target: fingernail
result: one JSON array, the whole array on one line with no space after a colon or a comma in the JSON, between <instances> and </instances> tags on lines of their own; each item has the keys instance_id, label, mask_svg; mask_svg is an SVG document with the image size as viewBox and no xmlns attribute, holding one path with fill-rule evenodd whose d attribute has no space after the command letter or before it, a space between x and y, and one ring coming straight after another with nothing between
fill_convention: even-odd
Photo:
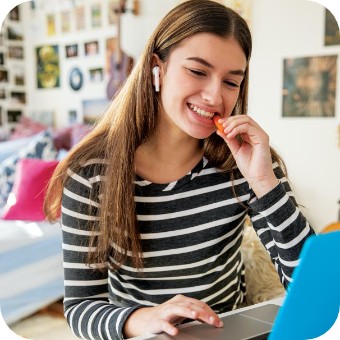
<instances>
[{"instance_id":1,"label":"fingernail","mask_svg":"<svg viewBox=\"0 0 340 340\"><path fill-rule=\"evenodd\" d=\"M209 321L212 325L214 322L214 317L210 316L212 317L209 317Z\"/></svg>"}]
</instances>

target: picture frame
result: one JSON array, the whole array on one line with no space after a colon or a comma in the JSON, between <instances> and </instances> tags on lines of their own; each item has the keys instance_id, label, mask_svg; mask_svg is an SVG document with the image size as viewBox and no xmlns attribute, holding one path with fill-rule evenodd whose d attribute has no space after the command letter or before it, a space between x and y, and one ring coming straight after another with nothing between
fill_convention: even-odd
<instances>
[{"instance_id":1,"label":"picture frame","mask_svg":"<svg viewBox=\"0 0 340 340\"><path fill-rule=\"evenodd\" d=\"M329 55L325 56L315 56L283 59L283 84L282 117L334 117L335 113L337 66L337 55Z\"/></svg>"}]
</instances>

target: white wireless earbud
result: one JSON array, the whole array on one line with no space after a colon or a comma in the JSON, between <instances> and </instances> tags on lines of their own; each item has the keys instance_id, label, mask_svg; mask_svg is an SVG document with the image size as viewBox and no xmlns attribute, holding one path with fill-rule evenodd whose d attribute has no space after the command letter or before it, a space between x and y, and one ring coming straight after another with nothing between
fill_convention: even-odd
<instances>
[{"instance_id":1,"label":"white wireless earbud","mask_svg":"<svg viewBox=\"0 0 340 340\"><path fill-rule=\"evenodd\" d=\"M159 77L159 66L154 66L152 70L153 76L154 76L155 86L155 91L158 92L159 92L160 88Z\"/></svg>"}]
</instances>

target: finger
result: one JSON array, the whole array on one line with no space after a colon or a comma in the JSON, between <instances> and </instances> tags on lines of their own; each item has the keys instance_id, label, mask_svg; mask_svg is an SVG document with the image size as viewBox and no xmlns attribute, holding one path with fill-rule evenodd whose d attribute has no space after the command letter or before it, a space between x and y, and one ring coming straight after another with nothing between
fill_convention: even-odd
<instances>
[{"instance_id":1,"label":"finger","mask_svg":"<svg viewBox=\"0 0 340 340\"><path fill-rule=\"evenodd\" d=\"M178 334L178 329L170 323L166 321L163 320L161 323L161 330L166 333L170 335L170 336L174 336Z\"/></svg>"},{"instance_id":2,"label":"finger","mask_svg":"<svg viewBox=\"0 0 340 340\"><path fill-rule=\"evenodd\" d=\"M263 131L261 127L253 120L248 116L243 116L232 116L227 118L222 125L223 125L224 129L229 129L229 131L240 125L244 124L248 124L250 128L251 127L258 129L259 131Z\"/></svg>"},{"instance_id":3,"label":"finger","mask_svg":"<svg viewBox=\"0 0 340 340\"><path fill-rule=\"evenodd\" d=\"M217 327L221 327L223 324L220 319L217 315L205 302L192 298L181 295L179 295L172 299L175 302L179 305L182 304L190 305L189 309L193 311L197 311L195 312L199 314L194 319L198 318L199 320ZM218 131L219 134L223 135L222 133Z\"/></svg>"},{"instance_id":4,"label":"finger","mask_svg":"<svg viewBox=\"0 0 340 340\"><path fill-rule=\"evenodd\" d=\"M171 320L175 318L177 319L182 318L195 319L199 316L199 312L193 308L179 304L167 304L163 310L162 314L162 318L166 319L167 320Z\"/></svg>"},{"instance_id":5,"label":"finger","mask_svg":"<svg viewBox=\"0 0 340 340\"><path fill-rule=\"evenodd\" d=\"M258 144L266 140L267 140L266 135L266 134L262 132L263 131L256 128L255 128L247 123L239 125L231 129L230 128L230 127L227 128L225 133L227 138L234 138L238 135L242 135L243 139L247 142L253 144Z\"/></svg>"},{"instance_id":6,"label":"finger","mask_svg":"<svg viewBox=\"0 0 340 340\"><path fill-rule=\"evenodd\" d=\"M240 145L237 139L235 138L227 138L226 135L221 133L222 132L217 131L216 133L221 137L222 137L228 146L231 152L234 157L236 156L240 148Z\"/></svg>"},{"instance_id":7,"label":"finger","mask_svg":"<svg viewBox=\"0 0 340 340\"><path fill-rule=\"evenodd\" d=\"M238 123L239 122L241 123L248 122L253 125L259 127L260 127L257 122L250 117L251 116L245 115L233 115L235 116L230 116L226 118L226 122L229 123L234 122Z\"/></svg>"},{"instance_id":8,"label":"finger","mask_svg":"<svg viewBox=\"0 0 340 340\"><path fill-rule=\"evenodd\" d=\"M221 327L221 321L217 314L210 308L210 306L203 302L198 300L194 300L194 302L189 302L191 310L196 310L198 313L198 318L197 318L199 321L207 323L217 327Z\"/></svg>"}]
</instances>

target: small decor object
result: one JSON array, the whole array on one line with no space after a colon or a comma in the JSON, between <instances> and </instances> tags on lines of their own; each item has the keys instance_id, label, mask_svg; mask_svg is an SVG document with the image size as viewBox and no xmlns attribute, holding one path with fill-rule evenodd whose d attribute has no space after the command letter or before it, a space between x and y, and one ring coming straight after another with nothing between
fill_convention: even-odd
<instances>
[{"instance_id":1,"label":"small decor object","mask_svg":"<svg viewBox=\"0 0 340 340\"><path fill-rule=\"evenodd\" d=\"M337 68L337 55L330 56L310 57L301 58L285 59L284 64L282 116L285 117L335 117L335 104Z\"/></svg>"},{"instance_id":2,"label":"small decor object","mask_svg":"<svg viewBox=\"0 0 340 340\"><path fill-rule=\"evenodd\" d=\"M331 12L326 8L325 9L325 25L324 44L325 46L336 45L340 45L340 32L338 24L335 18Z\"/></svg>"},{"instance_id":3,"label":"small decor object","mask_svg":"<svg viewBox=\"0 0 340 340\"><path fill-rule=\"evenodd\" d=\"M71 88L75 91L77 91L81 89L83 85L83 74L79 68L78 67L74 67L70 72L69 79L69 83Z\"/></svg>"},{"instance_id":4,"label":"small decor object","mask_svg":"<svg viewBox=\"0 0 340 340\"><path fill-rule=\"evenodd\" d=\"M59 56L59 49L57 45L45 45L47 46L38 47L36 48L37 66L37 85L38 89L49 88L56 88L60 87L60 79Z\"/></svg>"}]
</instances>

